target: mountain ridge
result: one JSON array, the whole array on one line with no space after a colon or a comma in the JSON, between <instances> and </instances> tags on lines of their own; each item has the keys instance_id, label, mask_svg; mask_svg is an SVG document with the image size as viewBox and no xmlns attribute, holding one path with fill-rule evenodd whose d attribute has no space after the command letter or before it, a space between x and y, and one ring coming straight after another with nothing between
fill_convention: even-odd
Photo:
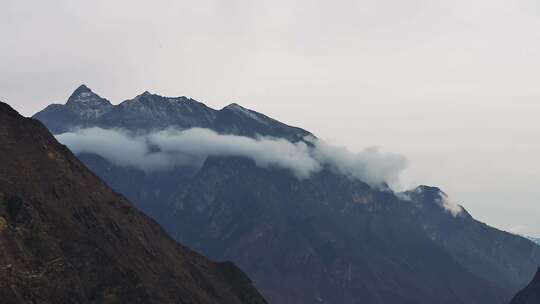
<instances>
[{"instance_id":1,"label":"mountain ridge","mask_svg":"<svg viewBox=\"0 0 540 304\"><path fill-rule=\"evenodd\" d=\"M132 99L126 100L117 105L113 105L107 100L94 93L85 85L81 85L71 95L65 105L53 104L38 112L32 117L42 120L47 120L49 129L56 134L70 131L76 127L101 127L105 128L118 127L128 129L159 130L171 127L182 129L197 127L210 128L222 133L242 135L252 137L259 135L264 136L283 137L293 141L299 141L312 134L300 128L289 126L260 113L245 108L235 103L230 104L219 110L213 109L193 99L184 96L178 97L165 97L145 91ZM238 123L249 124L250 128L240 128Z\"/></svg>"}]
</instances>

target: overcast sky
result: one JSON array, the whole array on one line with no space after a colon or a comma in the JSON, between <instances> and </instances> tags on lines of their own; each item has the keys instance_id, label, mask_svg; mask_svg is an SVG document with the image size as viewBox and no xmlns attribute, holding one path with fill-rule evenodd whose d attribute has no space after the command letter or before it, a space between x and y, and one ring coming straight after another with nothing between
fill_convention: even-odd
<instances>
[{"instance_id":1,"label":"overcast sky","mask_svg":"<svg viewBox=\"0 0 540 304\"><path fill-rule=\"evenodd\" d=\"M499 228L540 236L540 27L540 2L536 0L342 0L338 1L306 0L148 1L74 0L38 1L2 0L0 16L0 97L28 117L52 102L63 102L79 84L84 83L111 102L118 103L146 90L166 96L189 96L216 108L235 102L291 124L300 126L331 142L357 151L370 146L379 146L388 151L401 153L409 159L409 167L403 179L403 187L409 187L419 183L440 186L479 219Z\"/></svg>"}]
</instances>

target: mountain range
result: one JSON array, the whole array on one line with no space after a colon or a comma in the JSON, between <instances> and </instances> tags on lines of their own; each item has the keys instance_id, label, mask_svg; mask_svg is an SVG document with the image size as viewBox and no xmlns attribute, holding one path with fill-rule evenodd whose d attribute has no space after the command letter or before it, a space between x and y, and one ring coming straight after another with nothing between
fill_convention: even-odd
<instances>
[{"instance_id":1,"label":"mountain range","mask_svg":"<svg viewBox=\"0 0 540 304\"><path fill-rule=\"evenodd\" d=\"M178 241L213 259L233 261L252 278L257 289L272 303L294 304L313 303L419 303L507 303L518 290L527 284L540 264L540 247L525 238L498 230L476 220L461 206L453 202L440 188L424 186L398 194L387 187L378 187L325 166L307 178L300 178L284 168L263 166L249 157L225 154L207 156L199 166L177 164L166 170L149 171L116 163L106 156L86 151L77 155L91 170L114 189L133 201L138 208L155 219ZM218 111L187 97L164 97L146 92L114 106L84 85L75 90L65 104L53 104L33 116L42 122L56 135L87 128L113 129L140 135L168 129L185 130L203 128L221 134L253 139L269 137L310 146L306 138L315 136L308 131L287 125L260 113L232 104Z\"/></svg>"},{"instance_id":2,"label":"mountain range","mask_svg":"<svg viewBox=\"0 0 540 304\"><path fill-rule=\"evenodd\" d=\"M23 117L6 104L0 102L0 218L0 303L25 303L235 303L239 304L266 303L247 277L231 262L214 262L177 243L153 220L143 214L91 172L37 120Z\"/></svg>"},{"instance_id":3,"label":"mountain range","mask_svg":"<svg viewBox=\"0 0 540 304\"><path fill-rule=\"evenodd\" d=\"M72 94L65 105L53 104L36 114L34 118L47 122L47 126L52 133L57 134L78 128L97 126L105 128L120 128L130 130L153 130L174 127L185 129L195 127L208 128L223 133L235 134L248 136L265 135L285 138L292 141L297 141L310 134L307 131L289 126L261 114L250 111L236 104L231 104L219 111L212 109L201 103L186 97L168 98L145 92L132 99L115 106L105 99L92 92L87 86L81 85Z\"/></svg>"}]
</instances>

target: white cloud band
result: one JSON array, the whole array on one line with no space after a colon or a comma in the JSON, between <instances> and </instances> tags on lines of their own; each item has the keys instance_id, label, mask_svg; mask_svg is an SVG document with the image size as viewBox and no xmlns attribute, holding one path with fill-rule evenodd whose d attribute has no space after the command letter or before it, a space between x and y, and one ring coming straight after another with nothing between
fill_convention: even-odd
<instances>
[{"instance_id":1,"label":"white cloud band","mask_svg":"<svg viewBox=\"0 0 540 304\"><path fill-rule=\"evenodd\" d=\"M372 147L359 153L353 153L342 147L336 147L317 139L306 139L312 143L312 147L303 142L292 143L284 139L265 137L253 138L241 136L220 134L208 129L195 128L184 130L164 130L142 135L133 135L123 130L94 128L89 128L61 134L56 136L59 141L66 145L76 154L85 153L96 154L119 166L135 167L147 172L170 169L179 166L191 165L200 166L208 156L236 156L250 158L260 167L267 168L271 167L285 169L301 179L306 178L326 167L337 172L365 182L373 186L378 186L384 183L394 183L398 181L400 173L405 169L406 162L403 156L390 153L384 153Z\"/></svg>"}]
</instances>

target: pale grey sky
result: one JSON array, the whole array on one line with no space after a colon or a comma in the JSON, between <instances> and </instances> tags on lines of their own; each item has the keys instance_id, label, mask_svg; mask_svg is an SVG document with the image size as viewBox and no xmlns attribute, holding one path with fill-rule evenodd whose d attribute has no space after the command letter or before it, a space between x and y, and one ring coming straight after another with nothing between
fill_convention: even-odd
<instances>
[{"instance_id":1,"label":"pale grey sky","mask_svg":"<svg viewBox=\"0 0 540 304\"><path fill-rule=\"evenodd\" d=\"M239 0L155 1L68 0L37 1L2 0L0 12L0 97L28 117L52 102L63 102L79 84L84 83L116 104L147 90L167 96L187 95L216 108L235 102L311 131L330 142L358 151L367 146L380 146L385 150L401 153L409 159L409 167L403 179L404 188L420 183L440 186L479 219L500 228L533 235L540 235L540 108L540 3L536 0L358 0L324 1L320 0L274 1Z\"/></svg>"}]
</instances>

